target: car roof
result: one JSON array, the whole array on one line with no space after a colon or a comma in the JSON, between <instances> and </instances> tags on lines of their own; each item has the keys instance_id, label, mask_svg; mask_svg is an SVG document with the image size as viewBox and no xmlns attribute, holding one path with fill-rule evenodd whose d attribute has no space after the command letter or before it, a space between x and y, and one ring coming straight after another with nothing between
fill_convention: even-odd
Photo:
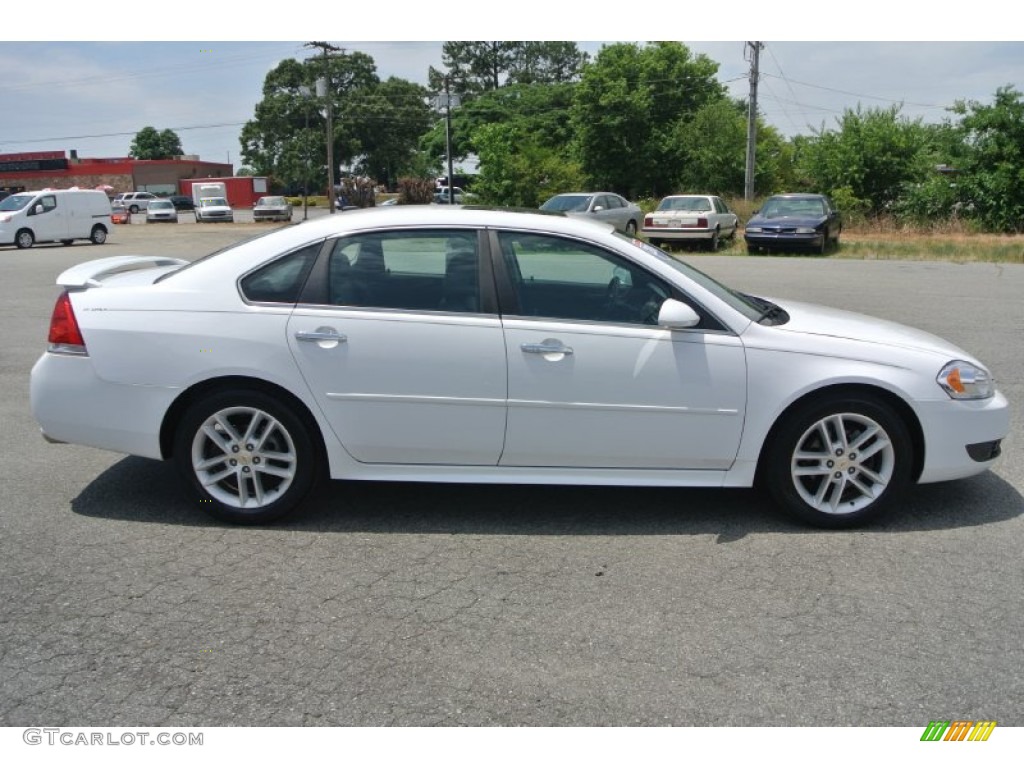
<instances>
[{"instance_id":1,"label":"car roof","mask_svg":"<svg viewBox=\"0 0 1024 768\"><path fill-rule=\"evenodd\" d=\"M796 199L821 199L826 196L818 193L782 193L780 194L772 195L771 198Z\"/></svg>"}]
</instances>

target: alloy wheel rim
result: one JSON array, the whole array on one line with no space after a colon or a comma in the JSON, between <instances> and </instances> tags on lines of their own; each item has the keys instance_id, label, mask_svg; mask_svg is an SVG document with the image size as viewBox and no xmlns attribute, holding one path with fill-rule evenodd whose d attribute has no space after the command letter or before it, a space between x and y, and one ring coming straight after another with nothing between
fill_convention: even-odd
<instances>
[{"instance_id":1,"label":"alloy wheel rim","mask_svg":"<svg viewBox=\"0 0 1024 768\"><path fill-rule=\"evenodd\" d=\"M210 496L223 504L240 509L256 510L274 503L292 486L297 468L297 454L291 435L279 421L265 411L252 407L239 406L222 409L209 416L197 430L192 443L192 467L199 482Z\"/></svg>"},{"instance_id":2,"label":"alloy wheel rim","mask_svg":"<svg viewBox=\"0 0 1024 768\"><path fill-rule=\"evenodd\" d=\"M842 413L829 415L810 426L798 440L791 461L791 476L795 489L804 502L817 511L833 515L852 514L876 502L891 482L895 466L895 450L890 437L879 423L862 414Z\"/></svg>"}]
</instances>

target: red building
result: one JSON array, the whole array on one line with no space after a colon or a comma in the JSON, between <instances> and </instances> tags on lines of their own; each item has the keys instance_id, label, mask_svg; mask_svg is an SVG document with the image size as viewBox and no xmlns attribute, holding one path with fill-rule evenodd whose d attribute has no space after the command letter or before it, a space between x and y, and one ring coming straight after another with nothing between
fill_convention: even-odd
<instances>
[{"instance_id":1,"label":"red building","mask_svg":"<svg viewBox=\"0 0 1024 768\"><path fill-rule=\"evenodd\" d=\"M71 150L69 156L63 151L54 151L0 154L0 190L12 192L50 188L66 188L74 186L82 188L106 187L111 195L121 192L144 191L168 195L178 193L180 180L193 178L218 179L233 176L232 164L202 161L196 156L183 156L168 160L137 160L131 157L111 158L78 158L76 150Z\"/></svg>"}]
</instances>

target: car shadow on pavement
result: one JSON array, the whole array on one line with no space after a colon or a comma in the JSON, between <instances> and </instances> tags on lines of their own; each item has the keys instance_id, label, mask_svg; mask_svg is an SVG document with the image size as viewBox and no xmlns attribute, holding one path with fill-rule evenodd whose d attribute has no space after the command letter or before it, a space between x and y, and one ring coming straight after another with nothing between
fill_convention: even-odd
<instances>
[{"instance_id":1,"label":"car shadow on pavement","mask_svg":"<svg viewBox=\"0 0 1024 768\"><path fill-rule=\"evenodd\" d=\"M763 494L747 489L713 489L447 484L333 481L326 483L302 508L272 527L287 531L502 535L680 535L717 534L719 544L738 540L749 534L770 532L823 533L790 520L775 508ZM128 456L104 471L72 500L72 511L83 516L139 522L232 528L211 518L187 498L172 464ZM1024 514L1024 498L1013 486L991 471L973 478L912 488L884 519L857 531L900 532L951 529L1005 521Z\"/></svg>"}]
</instances>

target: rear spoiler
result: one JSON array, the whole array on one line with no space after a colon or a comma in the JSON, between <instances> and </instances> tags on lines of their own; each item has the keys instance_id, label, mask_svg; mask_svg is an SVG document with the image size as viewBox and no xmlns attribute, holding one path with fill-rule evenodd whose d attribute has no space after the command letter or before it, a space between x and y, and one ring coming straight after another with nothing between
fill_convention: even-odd
<instances>
[{"instance_id":1,"label":"rear spoiler","mask_svg":"<svg viewBox=\"0 0 1024 768\"><path fill-rule=\"evenodd\" d=\"M57 278L56 283L66 288L85 288L101 286L104 279L120 273L142 269L183 266L189 263L185 260L166 257L136 256L117 256L94 260L77 265L61 273Z\"/></svg>"}]
</instances>

